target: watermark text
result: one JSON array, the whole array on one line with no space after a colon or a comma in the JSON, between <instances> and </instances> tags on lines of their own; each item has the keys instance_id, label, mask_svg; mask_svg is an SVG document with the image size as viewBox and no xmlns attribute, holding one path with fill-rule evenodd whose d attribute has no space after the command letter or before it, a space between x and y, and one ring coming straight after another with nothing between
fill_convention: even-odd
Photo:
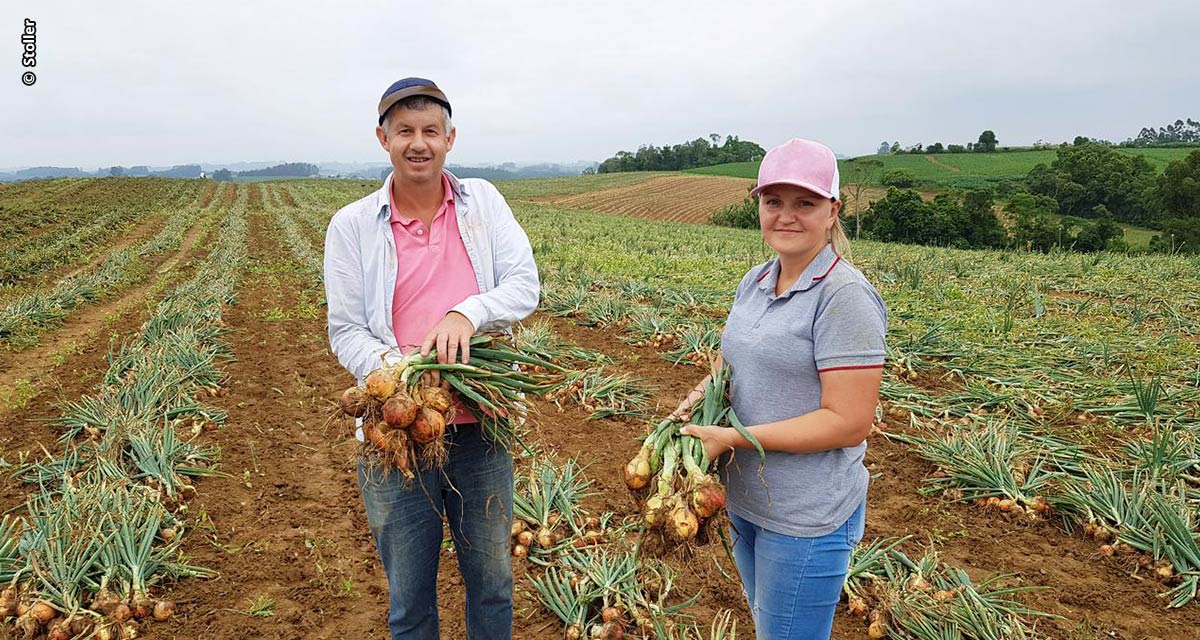
<instances>
[{"instance_id":1,"label":"watermark text","mask_svg":"<svg viewBox=\"0 0 1200 640\"><path fill-rule=\"evenodd\" d=\"M22 55L22 66L27 69L36 67L36 57L37 53L36 38L37 26L35 21L27 18L24 19L23 30L21 35ZM31 86L37 82L37 75L31 70L25 70L22 75L22 83L27 86Z\"/></svg>"}]
</instances>

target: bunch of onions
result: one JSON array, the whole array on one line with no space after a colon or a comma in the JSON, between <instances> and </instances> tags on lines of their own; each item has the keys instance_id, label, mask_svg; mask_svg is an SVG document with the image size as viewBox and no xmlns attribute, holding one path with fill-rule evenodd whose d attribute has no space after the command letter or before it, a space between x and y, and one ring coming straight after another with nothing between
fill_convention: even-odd
<instances>
[{"instance_id":1,"label":"bunch of onions","mask_svg":"<svg viewBox=\"0 0 1200 640\"><path fill-rule=\"evenodd\" d=\"M438 467L445 463L447 455L445 440L446 427L455 417L456 398L477 418L490 438L512 448L516 443L510 417L523 412L522 393L544 394L553 387L550 376L565 371L558 365L526 353L501 336L479 335L471 339L470 364L439 364L434 353L424 357L415 352L392 365L385 365L367 375L363 387L351 387L342 394L338 405L345 415L362 419L364 440L388 465L411 477L414 462L424 468ZM433 372L440 376L440 383L433 383ZM534 371L527 374L521 367Z\"/></svg>"},{"instance_id":2,"label":"bunch of onions","mask_svg":"<svg viewBox=\"0 0 1200 640\"><path fill-rule=\"evenodd\" d=\"M707 457L699 438L679 434L680 425L666 419L657 425L645 439L639 453L624 467L624 477L627 487L636 493L651 486L652 492L643 503L643 520L648 529L661 531L664 538L676 543L686 543L693 540L706 523L723 512L726 498L725 488L710 470L715 465ZM701 405L694 415L694 424L727 426L738 429L743 436L758 447L757 441L739 422L729 406L727 397L729 370L727 366L715 370L706 384Z\"/></svg>"}]
</instances>

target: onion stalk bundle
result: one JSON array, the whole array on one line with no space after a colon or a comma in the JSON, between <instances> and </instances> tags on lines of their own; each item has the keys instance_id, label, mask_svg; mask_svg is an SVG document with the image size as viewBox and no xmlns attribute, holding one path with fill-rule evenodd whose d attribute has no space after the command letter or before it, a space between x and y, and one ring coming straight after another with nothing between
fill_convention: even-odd
<instances>
[{"instance_id":1,"label":"onion stalk bundle","mask_svg":"<svg viewBox=\"0 0 1200 640\"><path fill-rule=\"evenodd\" d=\"M562 367L524 351L507 340L495 335L477 335L470 340L471 364L439 364L435 352L423 357L416 351L391 366L386 364L368 375L363 386L348 388L338 404L343 413L363 420L364 439L374 452L381 455L385 464L411 478L414 462L424 468L438 467L445 463L447 453L444 437L446 427L454 418L455 396L475 416L490 439L512 449L518 444L513 420L526 410L523 393L544 394L554 387L549 376L565 372ZM434 384L434 373L441 379Z\"/></svg>"},{"instance_id":2,"label":"onion stalk bundle","mask_svg":"<svg viewBox=\"0 0 1200 640\"><path fill-rule=\"evenodd\" d=\"M591 493L592 481L584 477L582 470L575 459L568 459L563 465L557 465L547 458L535 461L526 473L516 474L514 478L512 539L514 555L529 558L538 563L561 547L565 548L564 539L574 536L576 540L598 542L602 535L600 519L584 516L578 507L580 501Z\"/></svg>"},{"instance_id":3,"label":"onion stalk bundle","mask_svg":"<svg viewBox=\"0 0 1200 640\"><path fill-rule=\"evenodd\" d=\"M663 531L663 537L675 543L687 543L694 539L706 523L724 511L726 496L725 488L711 471L716 462L709 459L699 438L679 434L679 424L665 419L646 437L639 452L625 467L624 476L627 487L635 492L649 488L652 492L643 504L643 520L647 529ZM739 421L728 403L729 366L714 371L706 383L699 410L695 412L692 423L699 425L719 425L737 429L764 456L761 446Z\"/></svg>"}]
</instances>

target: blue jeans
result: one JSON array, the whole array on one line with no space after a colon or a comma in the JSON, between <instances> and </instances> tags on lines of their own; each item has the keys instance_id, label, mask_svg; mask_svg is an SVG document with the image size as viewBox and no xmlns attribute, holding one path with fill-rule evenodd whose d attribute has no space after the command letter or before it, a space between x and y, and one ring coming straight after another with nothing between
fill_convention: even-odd
<instances>
[{"instance_id":1,"label":"blue jeans","mask_svg":"<svg viewBox=\"0 0 1200 640\"><path fill-rule=\"evenodd\" d=\"M789 536L762 528L730 513L734 556L755 624L756 637L762 640L828 640L831 634L834 615L847 572L851 551L863 537L865 524L865 501L837 530L824 536L811 538Z\"/></svg>"},{"instance_id":2,"label":"blue jeans","mask_svg":"<svg viewBox=\"0 0 1200 640\"><path fill-rule=\"evenodd\" d=\"M443 534L443 515L448 522L465 587L467 636L474 640L511 638L513 618L513 581L508 544L512 517L513 465L511 456L500 446L485 440L478 424L447 426L449 458L442 470L418 471L408 486L400 473L365 464L359 456L358 475L368 521L388 579L390 602L388 624L393 640L437 640L439 636L437 596L437 574Z\"/></svg>"}]
</instances>

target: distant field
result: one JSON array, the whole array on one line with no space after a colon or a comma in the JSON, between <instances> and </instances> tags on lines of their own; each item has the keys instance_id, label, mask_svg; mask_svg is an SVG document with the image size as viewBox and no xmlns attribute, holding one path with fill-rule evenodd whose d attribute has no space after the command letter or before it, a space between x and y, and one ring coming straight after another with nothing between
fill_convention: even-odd
<instances>
[{"instance_id":1,"label":"distant field","mask_svg":"<svg viewBox=\"0 0 1200 640\"><path fill-rule=\"evenodd\" d=\"M911 171L918 179L934 186L963 188L1023 177L1038 163L1051 163L1056 157L1056 150L1011 151L1012 152L870 156L883 162L883 171L901 169ZM1197 148L1155 148L1151 149L1117 149L1121 152L1143 156L1160 172L1169 162L1184 158ZM741 162L688 170L689 173L757 178L758 162ZM842 159L838 164L844 180L850 174L850 162Z\"/></svg>"},{"instance_id":2,"label":"distant field","mask_svg":"<svg viewBox=\"0 0 1200 640\"><path fill-rule=\"evenodd\" d=\"M631 185L659 176L671 174L673 172L628 172L548 178L521 179L495 182L496 186L506 198L525 199L555 196L573 195L582 193Z\"/></svg>"},{"instance_id":3,"label":"distant field","mask_svg":"<svg viewBox=\"0 0 1200 640\"><path fill-rule=\"evenodd\" d=\"M752 181L725 177L701 176L674 173L656 175L651 179L609 188L566 195L553 195L538 197L537 201L553 203L564 207L644 218L678 222L707 223L713 213L745 199L752 185ZM588 177L564 179L564 188ZM632 174L605 174L617 176L627 176Z\"/></svg>"},{"instance_id":4,"label":"distant field","mask_svg":"<svg viewBox=\"0 0 1200 640\"><path fill-rule=\"evenodd\" d=\"M281 181L304 180L315 179L310 176L236 176L232 178L232 182L239 183L253 183Z\"/></svg>"},{"instance_id":5,"label":"distant field","mask_svg":"<svg viewBox=\"0 0 1200 640\"><path fill-rule=\"evenodd\" d=\"M706 223L714 212L744 199L752 183L746 178L735 180L729 175L705 175L705 170L695 170L683 173L663 172L632 172L531 180L517 180L497 183L498 188L510 199L547 202L570 208L676 222ZM888 189L878 186L867 186L856 203L852 193L844 192L844 216L854 216L885 196ZM1123 238L1132 250L1139 251L1148 249L1150 240L1157 232L1153 230L1122 223ZM931 200L936 194L932 191L921 189L923 199ZM905 160L917 160L928 163L923 156L903 156ZM749 167L755 163L737 163L720 167Z\"/></svg>"}]
</instances>

